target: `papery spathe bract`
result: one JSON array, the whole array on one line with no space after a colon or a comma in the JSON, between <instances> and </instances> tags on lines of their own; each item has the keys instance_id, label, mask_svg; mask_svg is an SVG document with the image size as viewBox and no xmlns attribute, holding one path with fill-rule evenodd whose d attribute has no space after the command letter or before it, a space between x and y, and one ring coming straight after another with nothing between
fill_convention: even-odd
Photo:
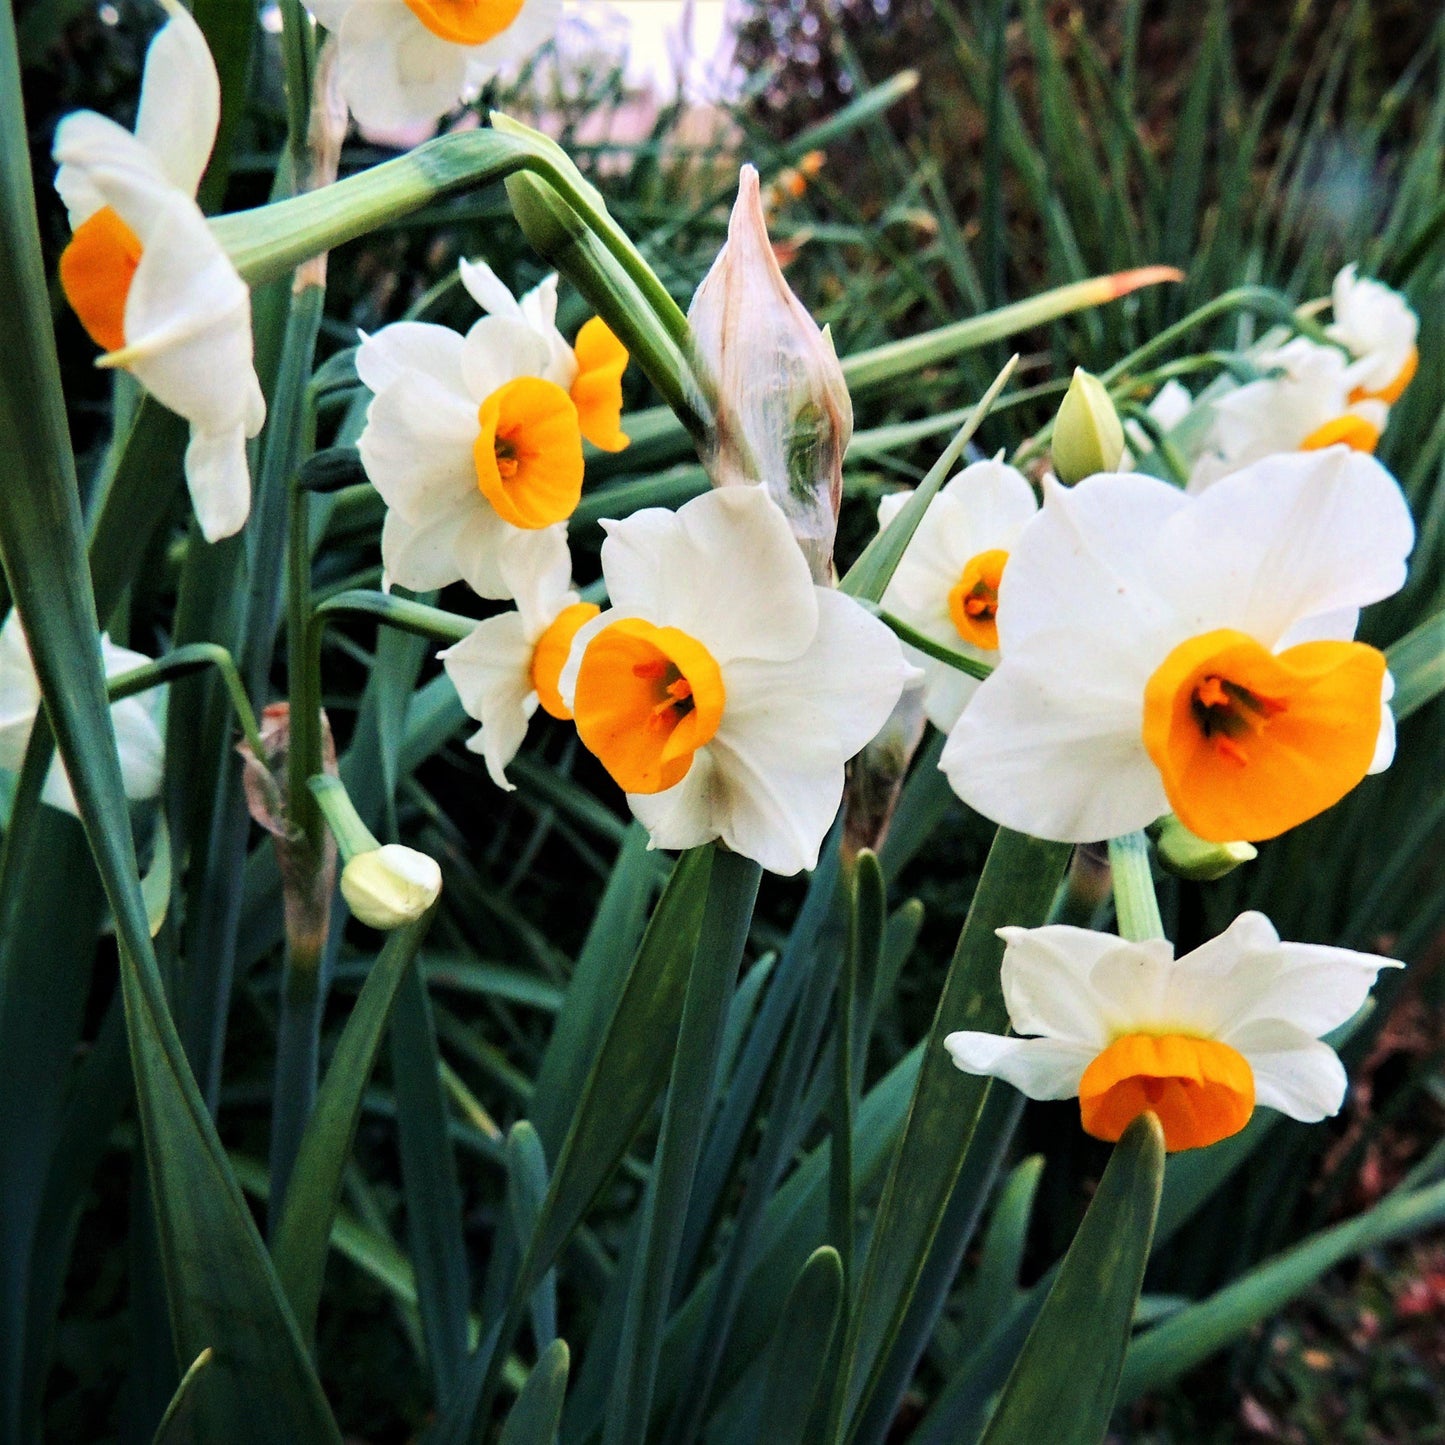
<instances>
[{"instance_id":1,"label":"papery spathe bract","mask_svg":"<svg viewBox=\"0 0 1445 1445\"><path fill-rule=\"evenodd\" d=\"M510 597L503 560L519 575L537 575L566 557L565 522L580 498L583 471L582 442L576 408L563 387L546 377L552 360L545 340L524 320L490 315L479 320L464 337L444 326L414 322L394 323L363 339L356 361L359 376L374 394L358 444L363 467L388 507L382 535L383 560L389 581L417 590L433 589L463 578L481 597Z\"/></svg>"},{"instance_id":2,"label":"papery spathe bract","mask_svg":"<svg viewBox=\"0 0 1445 1445\"><path fill-rule=\"evenodd\" d=\"M931 639L990 666L998 661L997 609L999 584L1012 546L1039 508L1033 488L1020 472L999 458L973 463L947 482L930 503L882 598L883 607ZM905 647L905 655L923 670L925 712L934 726L945 732L953 728L979 681L942 661ZM902 492L885 497L879 504L880 528L887 526L909 497Z\"/></svg>"},{"instance_id":3,"label":"papery spathe bract","mask_svg":"<svg viewBox=\"0 0 1445 1445\"><path fill-rule=\"evenodd\" d=\"M1084 1128L1096 1137L1116 1141L1136 1115L1148 1109L1159 1116L1169 1150L1206 1146L1239 1131L1259 1104L1309 1123L1338 1113L1348 1084L1341 1062L1321 1036L1347 1022L1363 1004L1381 968L1401 966L1393 960L1337 948L1282 942L1267 917L1253 911L1239 916L1225 933L1177 960L1168 941L1127 942L1112 935L1066 926L998 930L1006 945L1000 983L1016 1038L970 1031L952 1033L943 1040L959 1069L1001 1078L1036 1100L1079 1097Z\"/></svg>"},{"instance_id":4,"label":"papery spathe bract","mask_svg":"<svg viewBox=\"0 0 1445 1445\"><path fill-rule=\"evenodd\" d=\"M1379 281L1358 276L1358 267L1352 263L1338 273L1332 287L1333 322L1327 329L1331 338L1344 344L1359 363L1353 370L1354 400L1372 399L1393 406L1414 376L1418 363L1417 343L1419 320L1402 295Z\"/></svg>"},{"instance_id":5,"label":"papery spathe bract","mask_svg":"<svg viewBox=\"0 0 1445 1445\"><path fill-rule=\"evenodd\" d=\"M64 118L55 134L56 186L67 207L74 235L59 264L62 287L88 332L106 352L99 364L126 368L161 402L191 423L185 471L198 522L208 542L231 535L242 527L250 510L250 481L245 444L262 426L266 409L252 361L249 291L215 238L193 198L214 144L219 117L219 81L203 36L188 12L167 0L168 20L148 50L135 135L94 112L80 111Z\"/></svg>"},{"instance_id":6,"label":"papery spathe bract","mask_svg":"<svg viewBox=\"0 0 1445 1445\"><path fill-rule=\"evenodd\" d=\"M357 121L364 127L380 130L402 129L438 119L464 99L471 98L501 66L526 56L554 35L561 12L561 0L307 0L312 13L338 38L342 91Z\"/></svg>"},{"instance_id":7,"label":"papery spathe bract","mask_svg":"<svg viewBox=\"0 0 1445 1445\"><path fill-rule=\"evenodd\" d=\"M559 556L547 558L537 572L518 576L504 563L508 583L517 602L517 609L482 621L467 638L439 654L466 711L483 725L466 744L484 757L491 779L504 790L514 789L504 770L520 748L530 720L539 705L550 715L565 720L572 715L558 693L558 681L576 632L601 611L597 604L581 602L570 584L570 558L564 549Z\"/></svg>"},{"instance_id":8,"label":"papery spathe bract","mask_svg":"<svg viewBox=\"0 0 1445 1445\"><path fill-rule=\"evenodd\" d=\"M852 405L829 331L820 329L785 281L767 233L756 169L744 165L725 244L696 293L688 314L694 345L694 359L704 390L702 414L713 413L713 425L702 459L715 487L762 484L785 514L816 582L831 581L832 554L842 491L842 461L852 434Z\"/></svg>"},{"instance_id":9,"label":"papery spathe bract","mask_svg":"<svg viewBox=\"0 0 1445 1445\"><path fill-rule=\"evenodd\" d=\"M41 700L39 684L18 614L12 610L0 632L0 768L16 772L21 769ZM149 799L159 792L165 748L159 722L163 693L157 689L116 702L110 709L126 794L132 800ZM112 678L150 664L152 658L119 646L102 633L99 640L105 676ZM79 811L62 763L57 756L52 762L41 793L43 801L76 816Z\"/></svg>"},{"instance_id":10,"label":"papery spathe bract","mask_svg":"<svg viewBox=\"0 0 1445 1445\"><path fill-rule=\"evenodd\" d=\"M1276 835L1330 806L1391 756L1393 729L1385 703L1391 686L1382 654L1352 640L1360 607L1399 590L1414 527L1399 485L1374 459L1338 446L1322 452L1270 458L1229 476L1196 498L1140 474L1102 474L1070 490L1049 482L1040 515L1025 528L1010 556L999 597L1000 663L969 704L945 747L941 763L959 796L986 816L1017 830L1060 841L1084 842L1133 832L1172 810L1191 831L1212 842L1255 841Z\"/></svg>"},{"instance_id":11,"label":"papery spathe bract","mask_svg":"<svg viewBox=\"0 0 1445 1445\"><path fill-rule=\"evenodd\" d=\"M650 508L605 526L602 567L612 605L578 632L559 685L583 741L627 792L630 808L648 829L654 847L686 849L716 839L778 874L812 868L842 796L845 763L877 734L913 673L891 632L848 596L815 585L782 513L760 488L738 487L705 494L674 512Z\"/></svg>"}]
</instances>

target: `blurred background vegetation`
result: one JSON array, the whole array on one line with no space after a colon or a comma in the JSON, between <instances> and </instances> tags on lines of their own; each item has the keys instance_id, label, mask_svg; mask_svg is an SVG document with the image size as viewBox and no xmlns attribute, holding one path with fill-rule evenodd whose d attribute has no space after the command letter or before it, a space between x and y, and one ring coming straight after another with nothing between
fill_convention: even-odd
<instances>
[{"instance_id":1,"label":"blurred background vegetation","mask_svg":"<svg viewBox=\"0 0 1445 1445\"><path fill-rule=\"evenodd\" d=\"M1445 190L1445 24L1436 7L1399 0L1125 0L1087 5L1034 0L749 0L738 13L736 94L724 103L637 96L602 48L540 58L452 124L499 105L560 137L683 306L720 245L739 161L753 159L771 185L772 231L791 284L848 355L1086 276L1159 262L1181 266L1187 280L858 391L840 562L866 541L880 492L918 479L1010 349L1023 351L1019 401L989 417L980 450L1012 449L1047 421L1075 364L1102 372L1163 327L1243 283L1316 298L1347 260L1407 291L1422 320L1420 376L1394 414L1380 454L1406 487L1422 530L1409 588L1366 619L1366 638L1386 645L1440 606L1445 432ZM1437 699L1404 724L1396 767L1220 885L1166 884L1166 924L1183 952L1244 906L1263 907L1286 936L1390 951L1412 964L1349 1047L1355 1090L1341 1119L1310 1130L1287 1121L1155 1258L1145 1291L1160 1317L1323 1225L1359 1212L1431 1156L1445 1119L1445 1016L1442 1012L1445 716ZM619 801L565 727L535 728L510 796L494 790L441 702L436 747L402 785L402 834L444 861L448 906L428 944L433 1000L451 1090L469 1249L484 1260L503 1201L500 1136L525 1107L565 982L624 830ZM1437 1234L1344 1264L1278 1318L1190 1375L1120 1411L1117 1438L1152 1445L1241 1440L1445 1441L1445 1242ZM401 1238L394 1096L384 1070L369 1095L345 1202L371 1244L332 1264L321 1322L321 1371L344 1428L365 1440L405 1440L422 1422L426 1385L395 1260L373 1242ZM137 1438L167 1388L136 1371L135 1295L155 1282L131 1264L132 1122L122 1116L93 1176L67 1282L44 1410L51 1439ZM405 314L466 326L475 313L454 280L457 256L483 256L519 290L542 276L495 188L445 203L333 255L322 356ZM129 121L157 8L146 0L21 0L17 7L36 175L45 176L55 120L80 105ZM873 1036L869 1077L881 1076L924 1032L992 830L934 783L927 806L939 829L893 880L893 900L920 899L924 921ZM236 1156L264 1159L278 969L275 926L243 934L219 1122ZM1066 1105L1030 1105L1014 1152L1047 1156L1020 1262L1029 1284L1067 1244L1105 1159ZM705 484L679 433L662 427L634 370L635 447L588 469L592 497L572 535L581 581L595 578L596 517L655 499L680 500ZM261 53L225 199L228 210L265 200L285 129L277 59ZM561 1280L567 1339L580 1343L637 1194L638 1170L622 1171ZM82 480L95 475L110 433L111 387L58 295L55 316ZM360 484L330 503L317 586L375 585L380 503ZM177 531L159 538L129 605L125 641L158 652L178 588ZM892 1437L907 1440L956 1362L969 1308L966 1265ZM355 728L375 633L335 628L327 661L327 707L343 747ZM1258 328L1242 313L1201 327L1175 354L1238 350ZM782 937L800 897L796 883L765 882L758 938ZM322 411L322 442L354 441L359 403L347 392ZM92 1041L112 1000L114 964L97 969L85 1037ZM62 210L42 188L41 227L53 261L68 235ZM344 1018L361 948L343 948L334 980ZM355 138L343 168L372 165L386 148ZM564 287L563 331L585 315ZM419 689L437 673L417 652Z\"/></svg>"}]
</instances>

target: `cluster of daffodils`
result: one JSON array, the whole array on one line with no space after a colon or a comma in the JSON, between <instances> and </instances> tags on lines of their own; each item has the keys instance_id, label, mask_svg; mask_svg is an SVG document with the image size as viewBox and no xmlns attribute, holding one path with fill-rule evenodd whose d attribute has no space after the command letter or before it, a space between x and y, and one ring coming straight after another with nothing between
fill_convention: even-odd
<instances>
[{"instance_id":1,"label":"cluster of daffodils","mask_svg":"<svg viewBox=\"0 0 1445 1445\"><path fill-rule=\"evenodd\" d=\"M1260 379L1207 396L1209 424L1190 460L1188 489L1199 492L1232 472L1270 455L1342 445L1372 454L1386 426L1390 409L1405 392L1418 367L1418 319L1401 295L1377 280L1360 276L1352 263L1337 274L1331 291L1331 323L1325 327L1326 343L1299 336L1281 344L1266 345L1251 353L1249 359L1263 374ZM1191 397L1176 381L1160 397L1155 419L1166 432L1191 409Z\"/></svg>"},{"instance_id":2,"label":"cluster of daffodils","mask_svg":"<svg viewBox=\"0 0 1445 1445\"><path fill-rule=\"evenodd\" d=\"M1264 915L1246 912L1224 933L1177 960L1168 941L1127 942L1113 935L1065 926L999 930L1006 943L1001 980L1010 1021L1019 1038L967 1031L949 1034L944 1042L959 1069L1002 1078L1033 1099L1079 1098L1082 1126L1094 1137L1115 1142L1137 1115L1149 1110L1159 1118L1169 1151L1209 1146L1240 1131L1258 1104L1310 1123L1338 1112L1348 1083L1339 1058L1321 1036L1345 1024L1361 1008L1381 968L1400 966L1392 960L1342 949L1282 942Z\"/></svg>"}]
</instances>

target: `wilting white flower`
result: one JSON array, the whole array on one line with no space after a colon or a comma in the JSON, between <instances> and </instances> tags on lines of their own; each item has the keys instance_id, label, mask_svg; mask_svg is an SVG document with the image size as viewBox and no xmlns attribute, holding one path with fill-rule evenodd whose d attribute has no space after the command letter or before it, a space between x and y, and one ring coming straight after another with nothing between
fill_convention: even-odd
<instances>
[{"instance_id":1,"label":"wilting white flower","mask_svg":"<svg viewBox=\"0 0 1445 1445\"><path fill-rule=\"evenodd\" d=\"M266 409L252 363L249 290L214 237L194 198L214 144L221 109L217 73L200 28L176 0L162 0L169 16L147 53L135 134L91 111L75 112L61 121L55 135L56 184L75 232L60 261L60 283L83 325L105 353L98 364L128 369L158 400L191 423L184 469L198 522L208 542L239 531L249 512L251 487L244 443L261 429Z\"/></svg>"},{"instance_id":2,"label":"wilting white flower","mask_svg":"<svg viewBox=\"0 0 1445 1445\"><path fill-rule=\"evenodd\" d=\"M340 890L353 915L368 926L385 931L416 921L436 902L443 885L439 865L428 855L403 845L387 844L352 856L341 871Z\"/></svg>"},{"instance_id":3,"label":"wilting white flower","mask_svg":"<svg viewBox=\"0 0 1445 1445\"><path fill-rule=\"evenodd\" d=\"M1168 1150L1203 1147L1240 1131L1258 1104L1310 1123L1339 1112L1348 1082L1339 1058L1320 1037L1349 1020L1363 1004L1381 968L1402 966L1393 960L1337 948L1281 942L1269 919L1258 912L1239 915L1226 932L1177 960L1168 941L1127 942L1112 935L1066 926L999 929L1007 945L1000 976L1011 1025L1021 1038L969 1031L951 1033L943 1041L960 1070L1002 1078L1033 1099L1079 1098L1084 1129L1112 1142L1145 1110L1158 1115Z\"/></svg>"},{"instance_id":4,"label":"wilting white flower","mask_svg":"<svg viewBox=\"0 0 1445 1445\"><path fill-rule=\"evenodd\" d=\"M539 571L525 576L509 575L507 581L517 601L517 609L482 621L467 638L439 654L467 712L483 724L467 745L483 755L491 778L500 788L513 789L504 771L521 746L530 720L539 705L551 716L565 720L572 717L558 690L558 681L576 632L601 611L597 604L581 602L571 588L570 559L565 550Z\"/></svg>"},{"instance_id":5,"label":"wilting white flower","mask_svg":"<svg viewBox=\"0 0 1445 1445\"><path fill-rule=\"evenodd\" d=\"M356 362L359 377L375 393L358 446L366 473L388 506L382 537L383 560L390 581L423 591L463 579L483 597L504 598L512 594L503 572L504 557L519 575L537 575L566 557L565 523L582 494L583 458L577 408L562 386L544 376L551 362L546 342L531 326L516 318L489 316L477 321L465 338L447 327L417 322L394 323L363 339Z\"/></svg>"},{"instance_id":6,"label":"wilting white flower","mask_svg":"<svg viewBox=\"0 0 1445 1445\"><path fill-rule=\"evenodd\" d=\"M557 300L557 275L549 276L518 300L484 262L461 260L460 275L469 294L488 314L524 323L540 337L547 347L548 361L542 376L567 391L578 411L579 427L585 439L604 451L619 451L629 442L620 425L622 402L621 380L629 358L625 348L600 317L593 317L581 327L574 344L568 344L555 324Z\"/></svg>"},{"instance_id":7,"label":"wilting white flower","mask_svg":"<svg viewBox=\"0 0 1445 1445\"><path fill-rule=\"evenodd\" d=\"M1399 590L1414 535L1410 513L1397 483L1373 458L1337 446L1324 451L1267 458L1192 497L1141 474L1100 474L1069 490L1048 481L1042 510L1018 537L998 597L1001 663L975 694L946 744L941 763L962 799L993 820L1042 838L1079 842L1119 836L1172 810L1187 828L1211 842L1256 841L1283 832L1334 804L1368 772L1388 765L1394 746L1385 658L1376 649L1352 641L1360 607Z\"/></svg>"},{"instance_id":8,"label":"wilting white flower","mask_svg":"<svg viewBox=\"0 0 1445 1445\"><path fill-rule=\"evenodd\" d=\"M998 659L998 588L1010 551L1023 528L1039 509L1033 489L1022 475L999 458L971 464L942 487L927 508L883 596L883 607L937 643L992 666ZM949 732L979 685L978 680L939 660L905 646L905 656L924 670L924 710L935 727ZM880 527L888 526L910 496L902 492L884 497L879 506Z\"/></svg>"},{"instance_id":9,"label":"wilting white flower","mask_svg":"<svg viewBox=\"0 0 1445 1445\"><path fill-rule=\"evenodd\" d=\"M832 555L842 491L842 461L852 434L852 404L829 330L820 328L786 282L768 236L756 168L744 165L724 247L695 294L688 316L693 342L693 359L703 385L698 408L714 420L701 456L714 486L763 485L785 514L816 582L827 585L832 578Z\"/></svg>"},{"instance_id":10,"label":"wilting white flower","mask_svg":"<svg viewBox=\"0 0 1445 1445\"><path fill-rule=\"evenodd\" d=\"M1351 400L1371 399L1392 406L1411 382L1418 366L1418 319L1402 295L1377 280L1359 277L1353 262L1338 273L1332 287L1333 324L1326 329L1331 338L1344 344L1359 363L1352 370L1355 390Z\"/></svg>"},{"instance_id":11,"label":"wilting white flower","mask_svg":"<svg viewBox=\"0 0 1445 1445\"><path fill-rule=\"evenodd\" d=\"M0 768L18 772L22 766L41 699L39 684L18 615L13 609L0 631ZM110 710L116 737L126 795L134 801L156 796L161 784L164 746L158 719L163 694L157 689L115 703ZM117 646L104 634L100 639L104 672L108 679L151 663L151 657ZM42 790L42 801L77 815L76 801L58 755L52 762Z\"/></svg>"},{"instance_id":12,"label":"wilting white flower","mask_svg":"<svg viewBox=\"0 0 1445 1445\"><path fill-rule=\"evenodd\" d=\"M845 763L880 729L913 673L892 633L851 598L815 585L783 514L761 489L739 486L708 493L673 512L651 508L607 524L601 564L612 605L577 632L559 686L582 740L618 783L657 848L687 848L717 839L776 873L811 868L841 800Z\"/></svg>"},{"instance_id":13,"label":"wilting white flower","mask_svg":"<svg viewBox=\"0 0 1445 1445\"><path fill-rule=\"evenodd\" d=\"M1213 400L1214 422L1209 448L1191 472L1189 490L1201 491L1225 475L1268 456L1299 451L1312 451L1339 444L1370 454L1375 449L1389 413L1383 401L1356 395L1360 371L1338 349L1298 337L1281 347L1262 352L1255 358L1261 368L1279 371L1229 391Z\"/></svg>"},{"instance_id":14,"label":"wilting white flower","mask_svg":"<svg viewBox=\"0 0 1445 1445\"><path fill-rule=\"evenodd\" d=\"M339 44L341 88L358 123L376 129L399 128L435 120L472 95L502 66L531 52L554 35L561 10L560 0L307 0L308 7L325 27L336 35Z\"/></svg>"}]
</instances>

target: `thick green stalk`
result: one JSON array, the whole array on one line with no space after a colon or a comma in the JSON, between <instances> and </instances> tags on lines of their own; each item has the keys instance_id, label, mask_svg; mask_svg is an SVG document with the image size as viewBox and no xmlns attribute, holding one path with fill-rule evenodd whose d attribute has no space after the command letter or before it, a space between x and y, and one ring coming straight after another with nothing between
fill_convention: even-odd
<instances>
[{"instance_id":1,"label":"thick green stalk","mask_svg":"<svg viewBox=\"0 0 1445 1445\"><path fill-rule=\"evenodd\" d=\"M1148 839L1141 830L1111 840L1108 845L1119 934L1130 941L1139 942L1165 938L1151 872Z\"/></svg>"}]
</instances>

